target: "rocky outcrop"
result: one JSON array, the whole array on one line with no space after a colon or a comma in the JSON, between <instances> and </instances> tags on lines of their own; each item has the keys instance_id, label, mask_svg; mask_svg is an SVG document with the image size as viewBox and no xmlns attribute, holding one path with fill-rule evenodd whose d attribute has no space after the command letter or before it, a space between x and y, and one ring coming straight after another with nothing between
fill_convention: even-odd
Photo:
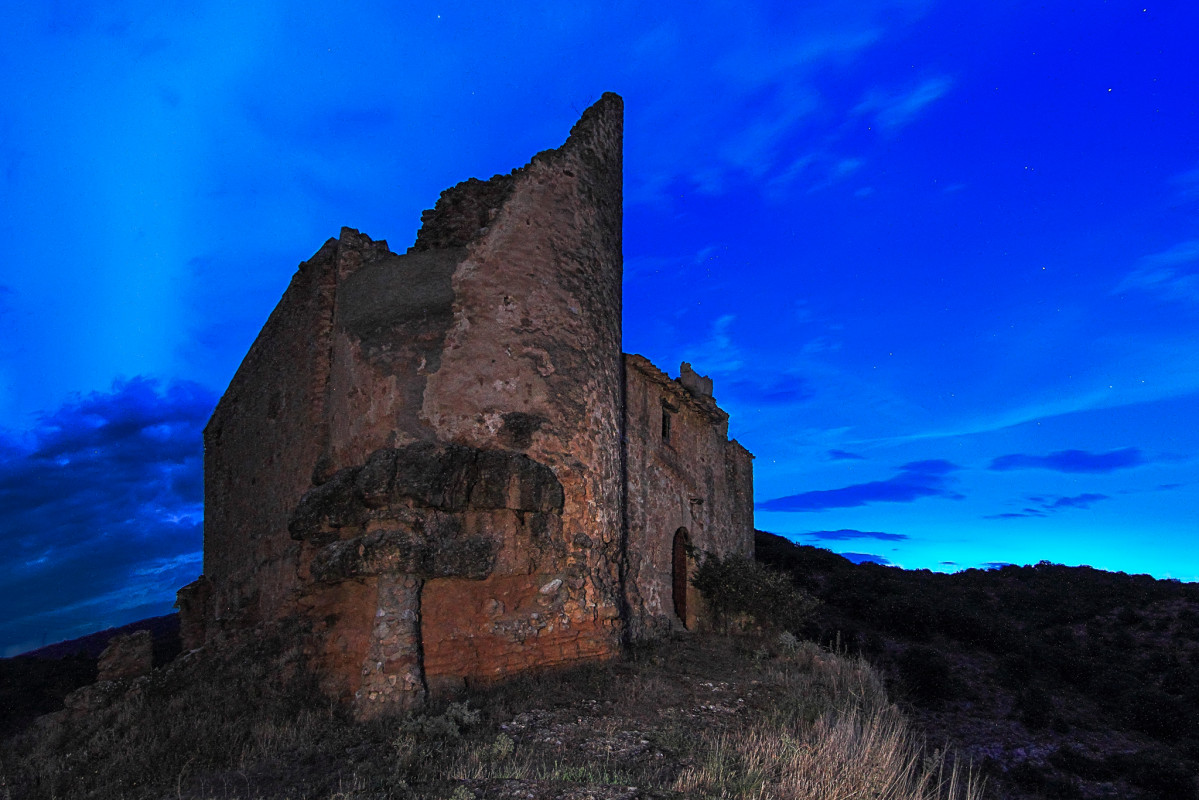
<instances>
[{"instance_id":1,"label":"rocky outcrop","mask_svg":"<svg viewBox=\"0 0 1199 800\"><path fill-rule=\"evenodd\" d=\"M153 636L149 630L141 630L113 638L106 649L100 654L97 667L98 671L97 682L115 681L134 678L149 674L153 666Z\"/></svg>"}]
</instances>

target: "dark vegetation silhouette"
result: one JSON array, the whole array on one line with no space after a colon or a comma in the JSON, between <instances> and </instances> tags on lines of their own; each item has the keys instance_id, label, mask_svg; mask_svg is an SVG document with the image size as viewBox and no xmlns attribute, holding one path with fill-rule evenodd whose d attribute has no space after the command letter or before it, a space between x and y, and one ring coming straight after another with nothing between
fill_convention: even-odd
<instances>
[{"instance_id":1,"label":"dark vegetation silhouette","mask_svg":"<svg viewBox=\"0 0 1199 800\"><path fill-rule=\"evenodd\" d=\"M1199 585L1048 563L946 574L851 562L827 550L797 545L783 538L758 531L755 544L759 561L790 573L795 583L821 600L803 633L821 642L840 641L880 669L919 725L932 737L948 740L983 768L994 785L1011 798L1196 798L1199 763Z\"/></svg>"}]
</instances>

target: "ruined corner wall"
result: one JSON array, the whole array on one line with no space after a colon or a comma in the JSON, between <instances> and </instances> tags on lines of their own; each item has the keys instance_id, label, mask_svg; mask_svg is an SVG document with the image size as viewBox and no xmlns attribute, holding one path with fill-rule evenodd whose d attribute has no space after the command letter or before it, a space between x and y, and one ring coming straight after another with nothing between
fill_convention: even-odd
<instances>
[{"instance_id":1,"label":"ruined corner wall","mask_svg":"<svg viewBox=\"0 0 1199 800\"><path fill-rule=\"evenodd\" d=\"M386 702L422 696L430 687L468 680L490 680L533 666L614 655L621 638L621 272L622 100L608 93L582 115L563 147L541 153L522 169L487 181L469 180L444 192L406 255L347 228L300 268L221 400L205 433L205 580L181 594L181 608L202 609L209 634L300 613L313 625L314 652L331 692ZM551 479L561 502L531 506L526 495ZM453 503L430 488L440 479L460 488ZM482 487L498 482L504 490L492 498Z\"/></svg>"},{"instance_id":2,"label":"ruined corner wall","mask_svg":"<svg viewBox=\"0 0 1199 800\"><path fill-rule=\"evenodd\" d=\"M700 597L689 581L698 557L705 551L723 556L735 553L753 556L752 457L739 443L727 439L728 415L717 406L711 395L712 381L697 375L684 363L680 380L672 380L641 355L625 355L628 552L627 587L631 638L656 638L679 624L691 629L707 624ZM676 536L681 530L686 549L677 548Z\"/></svg>"},{"instance_id":3,"label":"ruined corner wall","mask_svg":"<svg viewBox=\"0 0 1199 800\"><path fill-rule=\"evenodd\" d=\"M322 445L321 431L325 422L325 386L329 371L329 345L338 264L353 254L350 239L342 232L346 243L330 238L312 258L300 265L284 294L251 347L218 404L204 432L204 579L181 593L180 604L186 628L213 631L230 622L277 618L294 610L295 573L300 546L287 535L287 520L309 485Z\"/></svg>"}]
</instances>

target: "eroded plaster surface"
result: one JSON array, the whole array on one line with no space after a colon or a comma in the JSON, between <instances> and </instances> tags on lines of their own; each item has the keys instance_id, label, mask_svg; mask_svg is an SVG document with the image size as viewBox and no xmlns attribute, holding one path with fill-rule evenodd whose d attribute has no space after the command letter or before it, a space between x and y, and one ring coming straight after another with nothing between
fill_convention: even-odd
<instances>
[{"instance_id":1,"label":"eroded plaster surface","mask_svg":"<svg viewBox=\"0 0 1199 800\"><path fill-rule=\"evenodd\" d=\"M306 648L330 694L352 699L362 711L418 705L430 694L523 671L618 654L624 641L703 622L700 603L688 604L687 619L671 619L672 536L685 527L690 545L723 553L752 549L750 455L727 438L727 417L712 400L712 382L685 366L680 382L671 380L641 357L621 355L622 100L609 93L585 112L562 147L539 154L512 174L464 182L444 192L406 254L347 227L301 266L239 369L206 429L205 577L179 593L188 646L297 615L307 624ZM662 444L660 410L669 406L676 417L670 442Z\"/></svg>"}]
</instances>

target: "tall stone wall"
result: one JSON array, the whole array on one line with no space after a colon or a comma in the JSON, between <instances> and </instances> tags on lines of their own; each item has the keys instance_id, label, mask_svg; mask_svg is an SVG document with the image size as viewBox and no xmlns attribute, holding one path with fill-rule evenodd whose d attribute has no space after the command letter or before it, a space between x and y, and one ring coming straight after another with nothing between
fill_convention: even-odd
<instances>
[{"instance_id":1,"label":"tall stone wall","mask_svg":"<svg viewBox=\"0 0 1199 800\"><path fill-rule=\"evenodd\" d=\"M354 255L350 241L329 240L311 259L301 265L234 376L204 431L205 464L204 583L181 596L181 606L198 601L184 616L207 618L211 629L228 622L251 622L276 618L294 610L295 578L299 547L288 535L288 519L309 486L324 443L326 384L328 379L333 305L339 263Z\"/></svg>"},{"instance_id":2,"label":"tall stone wall","mask_svg":"<svg viewBox=\"0 0 1199 800\"><path fill-rule=\"evenodd\" d=\"M406 254L347 227L300 268L240 367L205 431L205 577L180 591L179 604L187 647L294 615L306 630L304 644L329 695L352 699L361 713L420 704L427 695L532 669L615 656L628 634L638 639L701 624L704 616L687 573L696 551L752 552L752 456L727 437L727 416L711 399L712 383L687 367L674 382L642 357L621 355L622 100L609 93L585 112L562 147L539 154L512 174L461 183L443 193Z\"/></svg>"},{"instance_id":3,"label":"tall stone wall","mask_svg":"<svg viewBox=\"0 0 1199 800\"><path fill-rule=\"evenodd\" d=\"M678 626L694 629L705 624L702 601L689 581L701 552L711 552L721 556L737 553L753 557L752 456L736 442L727 439L728 415L717 406L711 395L712 381L695 374L687 363L682 366L680 380L672 380L641 355L625 355L628 562L626 586L631 635L634 639L658 637Z\"/></svg>"},{"instance_id":4,"label":"tall stone wall","mask_svg":"<svg viewBox=\"0 0 1199 800\"><path fill-rule=\"evenodd\" d=\"M622 636L621 310L622 100L609 93L584 113L561 148L542 153L511 175L464 182L444 192L406 255L347 227L301 267L239 369L206 430L205 580L181 592L180 607L206 624L188 626L198 637L299 613L312 625L311 648L331 693L357 697L360 704L418 702L431 687L496 679L531 666L615 655Z\"/></svg>"}]
</instances>

